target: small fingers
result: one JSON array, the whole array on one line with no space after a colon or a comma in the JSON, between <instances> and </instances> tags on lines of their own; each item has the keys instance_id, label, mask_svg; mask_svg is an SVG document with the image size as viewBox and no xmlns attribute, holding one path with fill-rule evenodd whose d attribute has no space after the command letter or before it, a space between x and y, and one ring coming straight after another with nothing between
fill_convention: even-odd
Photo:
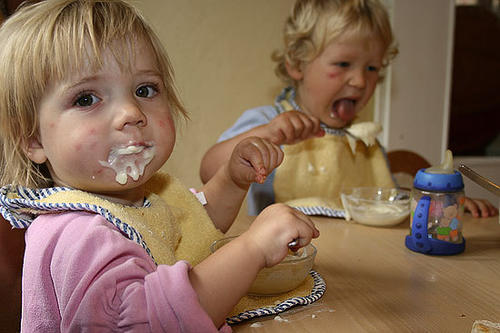
<instances>
[{"instance_id":1,"label":"small fingers","mask_svg":"<svg viewBox=\"0 0 500 333\"><path fill-rule=\"evenodd\" d=\"M314 223L310 217L304 214L296 209L292 209L294 210L295 217L296 215L303 223L309 227L312 232L312 238L316 238L319 237L320 232L319 231L316 227Z\"/></svg>"},{"instance_id":2,"label":"small fingers","mask_svg":"<svg viewBox=\"0 0 500 333\"><path fill-rule=\"evenodd\" d=\"M316 227L313 221L306 215L294 208L290 208L290 209L295 221L295 233L292 240L296 243L291 249L294 251L309 244L313 238L319 237L320 232Z\"/></svg>"},{"instance_id":3,"label":"small fingers","mask_svg":"<svg viewBox=\"0 0 500 333\"><path fill-rule=\"evenodd\" d=\"M479 211L477 206L475 202L469 198L465 198L464 205L467 210L475 217L479 217Z\"/></svg>"},{"instance_id":4,"label":"small fingers","mask_svg":"<svg viewBox=\"0 0 500 333\"><path fill-rule=\"evenodd\" d=\"M296 115L296 116L289 119L292 126L294 130L293 137L288 138L290 139L288 143L293 143L302 140L306 139L310 134L311 131L313 127L313 123L312 122L309 118L302 115Z\"/></svg>"},{"instance_id":5,"label":"small fingers","mask_svg":"<svg viewBox=\"0 0 500 333\"><path fill-rule=\"evenodd\" d=\"M315 117L299 111L288 111L280 115L272 120L275 134L271 136L277 139L271 141L277 144L292 144L309 138L323 136L324 132L321 128L319 119Z\"/></svg>"},{"instance_id":6,"label":"small fingers","mask_svg":"<svg viewBox=\"0 0 500 333\"><path fill-rule=\"evenodd\" d=\"M490 204L489 209L490 207L490 216L495 216L499 215L499 209L492 204L488 202Z\"/></svg>"},{"instance_id":7,"label":"small fingers","mask_svg":"<svg viewBox=\"0 0 500 333\"><path fill-rule=\"evenodd\" d=\"M255 171L255 177L254 181L259 183L263 183L267 177L282 161L284 156L282 150L276 145L266 140L258 138L254 138L251 142L256 152L251 154L247 157L249 162L252 166Z\"/></svg>"},{"instance_id":8,"label":"small fingers","mask_svg":"<svg viewBox=\"0 0 500 333\"><path fill-rule=\"evenodd\" d=\"M295 140L295 133L296 131L293 120L289 118L287 118L282 122L283 126L281 127L281 131L283 138L283 144L290 144L294 142Z\"/></svg>"},{"instance_id":9,"label":"small fingers","mask_svg":"<svg viewBox=\"0 0 500 333\"><path fill-rule=\"evenodd\" d=\"M498 209L494 206L487 200L479 199L475 199L476 202L479 208L480 214L481 212L481 217L488 217L498 215Z\"/></svg>"},{"instance_id":10,"label":"small fingers","mask_svg":"<svg viewBox=\"0 0 500 333\"><path fill-rule=\"evenodd\" d=\"M312 120L314 125L312 134L316 137L321 137L325 135L325 131L320 127L321 123L319 119L315 117L312 117Z\"/></svg>"},{"instance_id":11,"label":"small fingers","mask_svg":"<svg viewBox=\"0 0 500 333\"><path fill-rule=\"evenodd\" d=\"M261 139L252 141L252 145L256 148L258 153L250 155L248 160L252 166L255 172L255 176L253 180L259 183L263 183L267 176L267 167L271 158L269 150L265 141Z\"/></svg>"},{"instance_id":12,"label":"small fingers","mask_svg":"<svg viewBox=\"0 0 500 333\"><path fill-rule=\"evenodd\" d=\"M290 119L294 129L294 137L287 143L294 143L305 140L310 138L324 135L324 131L320 128L320 120L314 116L310 116L306 114L301 112L297 112Z\"/></svg>"},{"instance_id":13,"label":"small fingers","mask_svg":"<svg viewBox=\"0 0 500 333\"><path fill-rule=\"evenodd\" d=\"M471 214L475 217L487 217L494 216L498 215L498 209L494 206L487 200L479 199L466 198L464 204L465 208L470 211Z\"/></svg>"},{"instance_id":14,"label":"small fingers","mask_svg":"<svg viewBox=\"0 0 500 333\"><path fill-rule=\"evenodd\" d=\"M282 113L276 117L269 123L271 135L270 136L272 142L279 145L284 144L288 144L294 136L294 128L292 123L290 120L290 115L293 111Z\"/></svg>"},{"instance_id":15,"label":"small fingers","mask_svg":"<svg viewBox=\"0 0 500 333\"><path fill-rule=\"evenodd\" d=\"M269 157L268 162L265 166L268 175L269 174L276 168L276 167L280 165L283 160L284 156L283 152L279 146L270 142L264 139L264 143Z\"/></svg>"}]
</instances>

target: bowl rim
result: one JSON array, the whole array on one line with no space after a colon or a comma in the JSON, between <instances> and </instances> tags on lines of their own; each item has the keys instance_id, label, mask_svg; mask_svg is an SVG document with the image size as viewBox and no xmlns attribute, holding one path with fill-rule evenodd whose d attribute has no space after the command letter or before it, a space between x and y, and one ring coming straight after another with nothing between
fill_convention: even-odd
<instances>
[{"instance_id":1,"label":"bowl rim","mask_svg":"<svg viewBox=\"0 0 500 333\"><path fill-rule=\"evenodd\" d=\"M381 202L393 204L405 204L405 205L411 201L411 191L407 189L400 188L394 187L382 187L372 186L374 187L364 186L366 187L360 186L362 187L348 187L341 190L341 197L342 195L349 199L355 199L362 202L371 203ZM399 193L404 193L408 195L408 197L404 199L392 200L394 201L386 200L382 200L362 198L354 196L351 192L355 189L365 190L367 189L388 191L388 190L392 191L396 191Z\"/></svg>"},{"instance_id":2,"label":"bowl rim","mask_svg":"<svg viewBox=\"0 0 500 333\"><path fill-rule=\"evenodd\" d=\"M314 259L317 253L317 248L310 242L309 244L302 248L310 247L312 250L311 254L308 255L304 257L295 258L287 256L280 262L274 266L284 263L292 262L293 263L297 263L308 260L308 259L312 258ZM234 236L232 236L224 237L214 241L210 246L210 249L211 253L215 253L216 250L215 247L218 242L220 242L234 239L240 236L238 235ZM267 267L270 268L272 267Z\"/></svg>"}]
</instances>

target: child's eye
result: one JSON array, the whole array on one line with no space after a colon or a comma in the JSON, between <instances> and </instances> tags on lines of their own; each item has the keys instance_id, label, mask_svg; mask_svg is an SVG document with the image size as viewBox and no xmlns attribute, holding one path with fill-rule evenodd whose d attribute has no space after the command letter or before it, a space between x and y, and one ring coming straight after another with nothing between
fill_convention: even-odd
<instances>
[{"instance_id":1,"label":"child's eye","mask_svg":"<svg viewBox=\"0 0 500 333\"><path fill-rule=\"evenodd\" d=\"M96 103L100 101L100 99L94 95L93 94L85 93L77 97L76 101L75 101L74 105L80 107L87 107L91 106Z\"/></svg>"},{"instance_id":2,"label":"child's eye","mask_svg":"<svg viewBox=\"0 0 500 333\"><path fill-rule=\"evenodd\" d=\"M348 62L342 61L344 62L339 62L335 64L340 67L346 68L350 66L350 63Z\"/></svg>"},{"instance_id":3,"label":"child's eye","mask_svg":"<svg viewBox=\"0 0 500 333\"><path fill-rule=\"evenodd\" d=\"M158 89L153 85L144 85L137 88L137 89L135 93L137 97L149 98L154 96L158 93Z\"/></svg>"},{"instance_id":4,"label":"child's eye","mask_svg":"<svg viewBox=\"0 0 500 333\"><path fill-rule=\"evenodd\" d=\"M368 66L367 69L369 71L378 72L379 70L379 68L375 66Z\"/></svg>"}]
</instances>

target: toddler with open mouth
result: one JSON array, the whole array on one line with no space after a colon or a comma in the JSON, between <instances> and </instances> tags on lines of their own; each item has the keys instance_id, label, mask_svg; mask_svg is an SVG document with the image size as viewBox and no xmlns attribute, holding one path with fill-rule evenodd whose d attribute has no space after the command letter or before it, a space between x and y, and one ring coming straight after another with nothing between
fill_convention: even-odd
<instances>
[{"instance_id":1,"label":"toddler with open mouth","mask_svg":"<svg viewBox=\"0 0 500 333\"><path fill-rule=\"evenodd\" d=\"M377 83L381 81L385 69L398 52L395 44L387 10L379 0L297 0L285 22L284 30L283 47L272 55L276 65L276 74L287 85L276 98L273 105L261 106L245 111L237 121L219 137L218 142L206 152L199 170L202 182L208 181L229 157L233 147L242 140L250 136L262 137L282 147L285 154L284 162L269 176L264 184L252 184L248 196L248 211L250 215L255 215L274 202L284 202L311 214L318 214L318 210L329 216L342 217L341 189L352 187L396 187L383 148L376 139L382 128L378 123L353 123L357 115L366 105L374 93ZM492 205L482 200L473 201L467 198L466 205L471 211L481 211L483 217L497 213Z\"/></svg>"}]
</instances>

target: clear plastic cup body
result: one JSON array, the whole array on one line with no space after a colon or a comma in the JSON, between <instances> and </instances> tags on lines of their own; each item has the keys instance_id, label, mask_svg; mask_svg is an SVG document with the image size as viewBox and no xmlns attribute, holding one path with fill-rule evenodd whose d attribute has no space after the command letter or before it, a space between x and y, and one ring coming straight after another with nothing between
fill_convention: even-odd
<instances>
[{"instance_id":1,"label":"clear plastic cup body","mask_svg":"<svg viewBox=\"0 0 500 333\"><path fill-rule=\"evenodd\" d=\"M410 236L416 208L422 197L427 196L430 198L430 202L428 211L427 226L427 232L428 238L436 239L452 243L458 244L463 242L462 229L462 220L464 212L464 202L465 200L464 191L448 192L434 192L413 188L411 194L411 201Z\"/></svg>"}]
</instances>

